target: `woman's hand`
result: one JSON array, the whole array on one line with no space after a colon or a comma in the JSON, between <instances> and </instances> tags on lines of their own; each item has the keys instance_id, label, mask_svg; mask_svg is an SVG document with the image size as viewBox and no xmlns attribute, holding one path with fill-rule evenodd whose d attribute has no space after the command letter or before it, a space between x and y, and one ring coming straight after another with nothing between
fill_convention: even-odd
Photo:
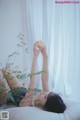
<instances>
[{"instance_id":1,"label":"woman's hand","mask_svg":"<svg viewBox=\"0 0 80 120\"><path fill-rule=\"evenodd\" d=\"M38 57L41 51L42 56L45 58L47 57L47 50L45 45L44 42L40 41L38 41L34 44L33 48L33 52L35 57Z\"/></svg>"},{"instance_id":2,"label":"woman's hand","mask_svg":"<svg viewBox=\"0 0 80 120\"><path fill-rule=\"evenodd\" d=\"M43 41L39 41L37 44L37 46L40 50L43 57L47 57L47 50L45 45Z\"/></svg>"},{"instance_id":3,"label":"woman's hand","mask_svg":"<svg viewBox=\"0 0 80 120\"><path fill-rule=\"evenodd\" d=\"M38 45L38 42L36 42L33 47L33 53L34 57L38 57L40 53L40 50L37 45Z\"/></svg>"}]
</instances>

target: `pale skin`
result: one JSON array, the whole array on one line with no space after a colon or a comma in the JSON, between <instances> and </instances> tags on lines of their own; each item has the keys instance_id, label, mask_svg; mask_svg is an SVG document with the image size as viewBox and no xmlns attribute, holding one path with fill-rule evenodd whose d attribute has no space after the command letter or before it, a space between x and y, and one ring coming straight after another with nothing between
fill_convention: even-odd
<instances>
[{"instance_id":1,"label":"pale skin","mask_svg":"<svg viewBox=\"0 0 80 120\"><path fill-rule=\"evenodd\" d=\"M39 54L41 53L43 58L43 62L42 69L43 73L42 73L41 77L43 92L39 94L34 97L34 100L38 100L36 99L40 100L41 103L42 101L43 105L44 105L47 99L48 93L49 95L48 80L49 75L48 68L48 57L46 48L45 44L41 41L38 41L34 44L33 49L33 56L32 60L31 73L32 74L36 73L36 67ZM22 101L23 102L20 102L19 106L32 106L33 92L34 92L33 90L35 89L36 79L36 75L32 75L31 80L30 78L30 82L28 88L28 92L26 92L26 94ZM22 85L16 81L17 82L11 81L10 83L8 78L7 81L11 89L12 87L12 89L15 88L22 87ZM3 76L5 73L4 68L2 71L3 71Z\"/></svg>"},{"instance_id":2,"label":"pale skin","mask_svg":"<svg viewBox=\"0 0 80 120\"><path fill-rule=\"evenodd\" d=\"M35 101L37 99L41 101L42 103L43 101L43 105L44 105L47 99L48 93L49 93L48 82L48 75L49 77L48 73L49 75L48 70L48 57L46 47L42 41L39 41L35 43L33 47L33 57L32 61L31 74L35 73L36 71L37 60L40 53L42 54L43 60L42 71L44 71L41 76L43 91L43 92L36 96L35 97ZM32 88L33 89L35 89L35 85L36 81L34 80L36 80L36 76L34 75L33 75L30 81L30 83L28 88L32 89L28 92L26 94L22 103L20 103L20 106L30 106L32 101L32 95L31 97L28 101L28 96L32 94L33 94ZM42 47L38 47L37 49L37 44L38 44L41 43L42 45Z\"/></svg>"},{"instance_id":3,"label":"pale skin","mask_svg":"<svg viewBox=\"0 0 80 120\"><path fill-rule=\"evenodd\" d=\"M33 57L31 70L31 74L35 73L36 71L37 60L40 53L40 51L43 57L43 62L42 71L44 71L42 74L41 78L42 82L42 85L44 92L48 92L49 91L48 84L48 58L46 48L43 42L39 41L40 42L36 42L33 47ZM29 88L30 88L34 89L35 87L35 76L36 78L35 74L30 81ZM44 46L43 47L38 49L36 48L38 43L40 43ZM47 74L46 75L46 73L47 73Z\"/></svg>"}]
</instances>

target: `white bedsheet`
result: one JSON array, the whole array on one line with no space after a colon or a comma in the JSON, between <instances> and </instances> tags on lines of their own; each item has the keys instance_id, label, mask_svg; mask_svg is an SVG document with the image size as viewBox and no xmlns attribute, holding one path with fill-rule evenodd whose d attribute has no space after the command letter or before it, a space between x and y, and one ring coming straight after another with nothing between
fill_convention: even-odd
<instances>
[{"instance_id":1,"label":"white bedsheet","mask_svg":"<svg viewBox=\"0 0 80 120\"><path fill-rule=\"evenodd\" d=\"M67 108L64 113L59 114L55 113L47 112L35 107L20 107L5 109L5 110L9 111L9 116L10 114L9 118L10 116L9 120L80 120L80 104L78 103L77 103L70 101L66 101Z\"/></svg>"}]
</instances>

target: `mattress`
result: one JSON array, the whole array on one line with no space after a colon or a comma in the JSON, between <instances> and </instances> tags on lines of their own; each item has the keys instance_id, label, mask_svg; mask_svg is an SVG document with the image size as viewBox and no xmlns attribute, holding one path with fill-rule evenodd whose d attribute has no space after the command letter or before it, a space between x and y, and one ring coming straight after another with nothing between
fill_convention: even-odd
<instances>
[{"instance_id":1,"label":"mattress","mask_svg":"<svg viewBox=\"0 0 80 120\"><path fill-rule=\"evenodd\" d=\"M1 109L0 112L3 111L8 111L9 113L9 120L80 120L80 103L78 103L68 100L66 100L65 103L67 107L67 108L64 113L59 113L61 114L49 112L44 111L41 109L34 107L16 107L4 109ZM1 119L1 115L0 113L0 117Z\"/></svg>"}]
</instances>

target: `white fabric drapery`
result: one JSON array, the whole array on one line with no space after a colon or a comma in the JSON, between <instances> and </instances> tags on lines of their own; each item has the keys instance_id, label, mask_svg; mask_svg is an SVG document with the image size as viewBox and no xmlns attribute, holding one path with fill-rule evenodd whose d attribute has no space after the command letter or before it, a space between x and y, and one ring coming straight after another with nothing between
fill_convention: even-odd
<instances>
[{"instance_id":1,"label":"white fabric drapery","mask_svg":"<svg viewBox=\"0 0 80 120\"><path fill-rule=\"evenodd\" d=\"M80 88L80 5L78 4L57 4L56 5L55 0L24 0L23 8L24 12L24 23L25 33L27 40L29 48L30 51L31 49L30 58L32 55L32 47L33 43L37 40L41 40L44 41L47 47L47 49L49 57L49 84L50 90L54 91L61 94L65 96L70 96L72 99L80 102L80 98L79 94ZM39 66L38 66L41 70L41 56L39 59ZM30 61L29 61L30 63L32 62Z\"/></svg>"}]
</instances>

